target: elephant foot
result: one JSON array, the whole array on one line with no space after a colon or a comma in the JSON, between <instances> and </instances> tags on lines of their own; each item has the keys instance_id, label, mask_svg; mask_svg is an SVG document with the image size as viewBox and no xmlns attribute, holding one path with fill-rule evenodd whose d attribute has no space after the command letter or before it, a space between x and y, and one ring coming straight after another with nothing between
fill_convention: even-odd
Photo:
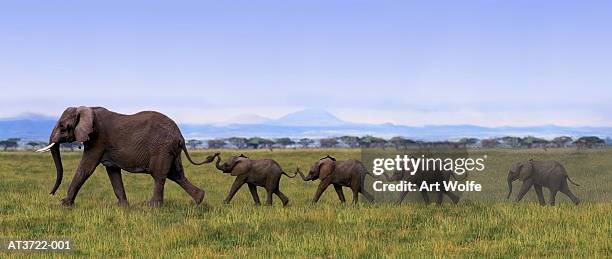
<instances>
[{"instance_id":1,"label":"elephant foot","mask_svg":"<svg viewBox=\"0 0 612 259\"><path fill-rule=\"evenodd\" d=\"M147 206L154 207L158 207L162 205L163 203L163 201L159 200L150 200L147 204L149 205Z\"/></svg>"},{"instance_id":2,"label":"elephant foot","mask_svg":"<svg viewBox=\"0 0 612 259\"><path fill-rule=\"evenodd\" d=\"M197 205L201 204L205 196L205 192L202 190L198 190L193 197L195 204Z\"/></svg>"},{"instance_id":3,"label":"elephant foot","mask_svg":"<svg viewBox=\"0 0 612 259\"><path fill-rule=\"evenodd\" d=\"M118 200L117 202L117 206L124 207L128 207L129 205L128 201L126 200Z\"/></svg>"},{"instance_id":4,"label":"elephant foot","mask_svg":"<svg viewBox=\"0 0 612 259\"><path fill-rule=\"evenodd\" d=\"M66 197L67 198L64 198L60 200L60 204L63 206L69 207L73 205L74 204L74 200L70 199Z\"/></svg>"}]
</instances>

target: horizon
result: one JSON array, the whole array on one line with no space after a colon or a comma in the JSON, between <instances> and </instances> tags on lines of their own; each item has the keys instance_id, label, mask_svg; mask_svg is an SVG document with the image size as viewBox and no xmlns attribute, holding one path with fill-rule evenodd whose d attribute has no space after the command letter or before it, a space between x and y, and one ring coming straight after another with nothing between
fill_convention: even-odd
<instances>
[{"instance_id":1,"label":"horizon","mask_svg":"<svg viewBox=\"0 0 612 259\"><path fill-rule=\"evenodd\" d=\"M168 3L106 1L67 4L44 2L34 6L18 2L2 3L0 10L0 31L5 37L0 43L0 85L4 97L0 105L0 117L9 117L28 112L57 116L68 106L101 106L117 112L128 114L143 110L157 110L182 123L219 123L242 114L252 113L269 118L277 118L289 113L311 108L326 110L347 121L378 124L389 123L400 125L450 125L467 124L487 127L553 125L572 127L612 127L612 76L607 70L612 64L612 33L611 2L602 1L586 4L554 1L522 2L484 1L428 3L386 2L285 2L267 1L235 5L219 2L186 1L179 5Z\"/></svg>"}]
</instances>

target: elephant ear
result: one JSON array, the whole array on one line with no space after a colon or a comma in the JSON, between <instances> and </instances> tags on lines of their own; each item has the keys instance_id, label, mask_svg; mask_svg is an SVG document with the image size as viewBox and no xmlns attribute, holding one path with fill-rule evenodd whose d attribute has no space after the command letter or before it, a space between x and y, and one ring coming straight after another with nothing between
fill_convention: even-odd
<instances>
[{"instance_id":1,"label":"elephant ear","mask_svg":"<svg viewBox=\"0 0 612 259\"><path fill-rule=\"evenodd\" d=\"M335 160L327 159L325 160L320 161L319 170L319 177L322 181L323 180L331 175L335 170L335 166L336 162Z\"/></svg>"},{"instance_id":2,"label":"elephant ear","mask_svg":"<svg viewBox=\"0 0 612 259\"><path fill-rule=\"evenodd\" d=\"M245 174L251 170L252 166L252 162L250 159L241 157L236 157L232 162L231 166L230 173L233 176L239 176Z\"/></svg>"},{"instance_id":3,"label":"elephant ear","mask_svg":"<svg viewBox=\"0 0 612 259\"><path fill-rule=\"evenodd\" d=\"M529 161L523 164L519 167L519 179L522 181L524 181L532 175L534 169L533 166L533 161L531 158Z\"/></svg>"},{"instance_id":4,"label":"elephant ear","mask_svg":"<svg viewBox=\"0 0 612 259\"><path fill-rule=\"evenodd\" d=\"M89 136L93 131L93 125L94 117L93 110L88 107L82 106L77 108L78 121L75 130L75 137L77 141L81 142L85 142L89 140Z\"/></svg>"}]
</instances>

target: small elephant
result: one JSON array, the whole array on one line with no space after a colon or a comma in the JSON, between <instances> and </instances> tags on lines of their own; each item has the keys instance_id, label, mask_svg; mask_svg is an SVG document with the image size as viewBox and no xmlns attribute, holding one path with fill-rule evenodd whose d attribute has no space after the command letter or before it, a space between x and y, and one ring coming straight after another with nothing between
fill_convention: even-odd
<instances>
[{"instance_id":1,"label":"small elephant","mask_svg":"<svg viewBox=\"0 0 612 259\"><path fill-rule=\"evenodd\" d=\"M314 203L318 202L322 194L330 184L333 184L335 190L339 199L343 204L346 200L342 190L342 186L349 187L353 192L353 203L357 205L358 199L358 194L361 193L368 201L372 202L375 198L364 189L364 182L366 174L372 175L366 169L362 162L356 160L336 161L336 159L328 155L312 165L309 172L308 176L304 176L302 172L297 168L296 174L299 174L304 181L313 181L320 178L320 183L314 196L312 202Z\"/></svg>"},{"instance_id":2,"label":"small elephant","mask_svg":"<svg viewBox=\"0 0 612 259\"><path fill-rule=\"evenodd\" d=\"M560 191L569 197L575 205L580 203L580 199L571 192L567 183L568 179L573 185L580 186L571 180L567 174L566 169L558 161L535 161L531 158L529 161L515 163L509 170L507 179L509 191L507 198L508 200L510 198L512 191L512 183L519 178L523 183L521 189L518 194L515 201L519 202L530 189L533 186L536 192L540 205L546 205L542 191L542 187L547 187L550 191L550 198L549 203L554 206L555 202L555 197L557 192Z\"/></svg>"},{"instance_id":3,"label":"small elephant","mask_svg":"<svg viewBox=\"0 0 612 259\"><path fill-rule=\"evenodd\" d=\"M266 159L252 160L242 154L239 156L232 156L222 164L220 164L221 157L216 153L217 159L215 163L216 168L224 173L228 173L236 177L224 202L225 204L229 204L231 200L238 190L246 183L248 186L256 206L260 204L259 197L255 186L265 187L267 195L266 205L272 205L272 194L276 194L281 200L284 206L288 205L289 200L286 195L280 191L279 186L281 175L285 175L291 178L295 177L296 175L291 176L285 173L279 164L275 161L271 159Z\"/></svg>"},{"instance_id":4,"label":"small elephant","mask_svg":"<svg viewBox=\"0 0 612 259\"><path fill-rule=\"evenodd\" d=\"M383 174L388 181L407 181L418 186L425 182L428 184L433 184L438 183L440 187L440 191L437 192L437 198L436 203L440 205L443 201L443 194L446 194L454 204L458 203L460 199L457 195L450 191L444 190L444 183L450 181L451 176L457 180L457 179L453 171L426 171L418 170L412 174L410 172L403 170L397 170L390 178L387 174ZM430 201L427 191L421 190L420 192L425 203L429 205ZM397 203L401 204L409 192L409 190L402 192ZM463 179L467 177L466 173Z\"/></svg>"}]
</instances>

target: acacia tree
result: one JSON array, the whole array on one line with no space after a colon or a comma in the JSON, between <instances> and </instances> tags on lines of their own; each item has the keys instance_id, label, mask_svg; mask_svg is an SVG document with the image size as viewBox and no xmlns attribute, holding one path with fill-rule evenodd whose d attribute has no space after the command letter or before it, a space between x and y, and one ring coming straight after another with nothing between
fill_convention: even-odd
<instances>
[{"instance_id":1,"label":"acacia tree","mask_svg":"<svg viewBox=\"0 0 612 259\"><path fill-rule=\"evenodd\" d=\"M359 138L355 136L351 136L347 135L339 138L343 143L347 145L351 148L355 148L359 146Z\"/></svg>"},{"instance_id":2,"label":"acacia tree","mask_svg":"<svg viewBox=\"0 0 612 259\"><path fill-rule=\"evenodd\" d=\"M203 142L201 140L193 139L189 139L186 144L187 144L188 147L190 147L190 149L195 149L198 147L196 146L202 145Z\"/></svg>"},{"instance_id":3,"label":"acacia tree","mask_svg":"<svg viewBox=\"0 0 612 259\"><path fill-rule=\"evenodd\" d=\"M13 138L1 141L0 142L0 146L4 148L2 149L5 151L10 148L15 150L18 146L18 143L19 139L16 139Z\"/></svg>"},{"instance_id":4,"label":"acacia tree","mask_svg":"<svg viewBox=\"0 0 612 259\"><path fill-rule=\"evenodd\" d=\"M294 145L295 143L294 141L289 138L285 138L287 137L283 138L280 138L276 139L275 143L279 145L284 148L285 148L290 145Z\"/></svg>"},{"instance_id":5,"label":"acacia tree","mask_svg":"<svg viewBox=\"0 0 612 259\"><path fill-rule=\"evenodd\" d=\"M211 149L219 149L224 147L226 143L225 142L223 139L210 139L212 140L208 140L208 148Z\"/></svg>"},{"instance_id":6,"label":"acacia tree","mask_svg":"<svg viewBox=\"0 0 612 259\"><path fill-rule=\"evenodd\" d=\"M315 140L313 140L309 138L303 138L298 141L298 142L301 146L302 148L306 148L315 142L313 141Z\"/></svg>"},{"instance_id":7,"label":"acacia tree","mask_svg":"<svg viewBox=\"0 0 612 259\"><path fill-rule=\"evenodd\" d=\"M228 139L228 142L233 145L237 147L238 149L242 149L247 147L247 145L248 139L241 137L232 137Z\"/></svg>"},{"instance_id":8,"label":"acacia tree","mask_svg":"<svg viewBox=\"0 0 612 259\"><path fill-rule=\"evenodd\" d=\"M322 138L324 139L320 139L320 146L323 148L331 148L335 147L338 143L338 141L334 138Z\"/></svg>"}]
</instances>

